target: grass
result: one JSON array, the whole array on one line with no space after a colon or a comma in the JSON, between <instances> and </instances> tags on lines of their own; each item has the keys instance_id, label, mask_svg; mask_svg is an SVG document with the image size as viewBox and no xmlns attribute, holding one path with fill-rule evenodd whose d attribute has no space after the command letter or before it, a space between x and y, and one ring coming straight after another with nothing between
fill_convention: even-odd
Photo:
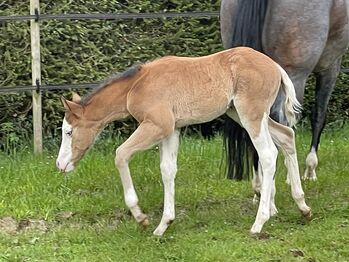
<instances>
[{"instance_id":1,"label":"grass","mask_svg":"<svg viewBox=\"0 0 349 262\"><path fill-rule=\"evenodd\" d=\"M290 195L290 191L285 182L285 170L280 157L278 165L276 204L280 213L266 223L259 238L250 236L249 230L255 218L256 208L252 203L252 191L249 181L238 183L225 179L221 165L221 138L216 138L212 142L196 138L183 138L181 144L179 158L179 169L176 181L176 220L162 238L151 236L161 217L162 207L162 188L160 176L158 152L156 148L138 155L130 163L141 206L151 219L151 225L147 228L139 227L129 213L124 204L121 184L113 163L114 146L111 140L100 141L73 173L63 176L55 168L55 153L47 153L39 157L23 151L14 156L0 155L0 218L4 224L0 226L0 261L275 261L349 261L349 126L340 129L327 131L323 135L319 155L318 182L303 182L307 202L314 211L314 219L310 222L303 220ZM310 135L300 129L297 133L297 145L300 164L303 171ZM4 223L6 217L12 221L14 228L11 232Z\"/></svg>"}]
</instances>

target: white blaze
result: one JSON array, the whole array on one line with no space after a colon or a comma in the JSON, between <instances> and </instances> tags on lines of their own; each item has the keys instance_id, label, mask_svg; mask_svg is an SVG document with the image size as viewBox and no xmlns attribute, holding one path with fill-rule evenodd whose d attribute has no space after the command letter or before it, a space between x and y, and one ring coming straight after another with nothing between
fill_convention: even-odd
<instances>
[{"instance_id":1,"label":"white blaze","mask_svg":"<svg viewBox=\"0 0 349 262\"><path fill-rule=\"evenodd\" d=\"M61 145L57 159L56 164L59 169L64 172L68 172L73 170L74 166L72 162L72 126L64 119L63 118L62 131L62 140Z\"/></svg>"}]
</instances>

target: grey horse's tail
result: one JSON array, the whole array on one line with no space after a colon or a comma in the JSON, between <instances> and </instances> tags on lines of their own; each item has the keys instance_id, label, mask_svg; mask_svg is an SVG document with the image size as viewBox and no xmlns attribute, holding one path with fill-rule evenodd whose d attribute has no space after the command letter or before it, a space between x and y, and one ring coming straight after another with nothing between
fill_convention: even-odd
<instances>
[{"instance_id":1,"label":"grey horse's tail","mask_svg":"<svg viewBox=\"0 0 349 262\"><path fill-rule=\"evenodd\" d=\"M227 166L227 177L236 180L241 180L244 178L248 178L251 170L252 164L256 171L258 167L258 155L247 132L237 123L230 118L226 116L223 135L226 154ZM246 46L253 48L258 51L262 51L262 36L264 21L267 9L268 0L238 0L238 5L233 15L232 13L233 23L233 36L229 47Z\"/></svg>"},{"instance_id":2,"label":"grey horse's tail","mask_svg":"<svg viewBox=\"0 0 349 262\"><path fill-rule=\"evenodd\" d=\"M232 14L233 23L233 33L230 47L245 46L250 47L258 51L262 51L262 35L264 23L265 18L268 4L268 0L237 0L238 4L234 14Z\"/></svg>"}]
</instances>

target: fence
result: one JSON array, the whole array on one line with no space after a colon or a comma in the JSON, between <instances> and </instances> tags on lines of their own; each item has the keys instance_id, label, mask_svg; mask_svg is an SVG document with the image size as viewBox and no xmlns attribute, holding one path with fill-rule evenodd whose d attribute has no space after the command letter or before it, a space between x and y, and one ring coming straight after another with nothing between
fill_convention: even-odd
<instances>
[{"instance_id":1,"label":"fence","mask_svg":"<svg viewBox=\"0 0 349 262\"><path fill-rule=\"evenodd\" d=\"M40 14L39 0L30 0L30 15L20 16L0 16L0 23L19 21L30 21L31 35L32 76L32 86L0 87L0 93L32 91L33 133L34 143L34 153L41 153L43 145L42 132L42 120L41 97L41 91L46 90L80 89L93 88L99 85L96 83L90 83L55 85L41 85L41 73L40 50L40 21L49 20L115 20L138 19L143 19L147 18L154 19L160 18L193 17L218 17L219 13L218 11L212 12L196 12L174 13L123 13L101 14Z\"/></svg>"}]
</instances>

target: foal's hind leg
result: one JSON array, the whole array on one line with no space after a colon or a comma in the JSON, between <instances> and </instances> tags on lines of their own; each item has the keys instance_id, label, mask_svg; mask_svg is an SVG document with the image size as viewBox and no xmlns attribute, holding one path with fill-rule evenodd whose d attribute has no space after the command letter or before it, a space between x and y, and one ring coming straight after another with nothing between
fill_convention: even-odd
<instances>
[{"instance_id":1,"label":"foal's hind leg","mask_svg":"<svg viewBox=\"0 0 349 262\"><path fill-rule=\"evenodd\" d=\"M252 202L256 205L258 204L260 199L261 193L261 188L263 177L262 169L260 161L258 161L258 165L257 168L253 165L253 170L252 187L255 193ZM270 217L278 213L277 209L275 205L275 195L276 191L275 186L275 180L273 180L272 188L271 188L270 209ZM239 116L236 111L236 110L231 109L226 112L228 116L241 126L242 126Z\"/></svg>"},{"instance_id":2,"label":"foal's hind leg","mask_svg":"<svg viewBox=\"0 0 349 262\"><path fill-rule=\"evenodd\" d=\"M261 188L263 176L261 166L259 161L258 166L258 170L257 170L253 168L253 174L252 183L252 187L255 193L252 202L254 202L252 203L256 205L259 203ZM279 212L278 211L275 204L275 197L276 191L275 182L275 178L273 181L271 193L270 204L270 216L273 216L277 214Z\"/></svg>"},{"instance_id":3,"label":"foal's hind leg","mask_svg":"<svg viewBox=\"0 0 349 262\"><path fill-rule=\"evenodd\" d=\"M266 117L263 117L260 126L260 130L259 135L252 131L245 127L251 137L251 139L258 153L263 175L261 190L261 195L260 202L255 222L251 229L251 233L259 233L261 230L264 224L270 217L270 210L273 190L274 176L276 168L277 149L272 141L271 137L268 131Z\"/></svg>"},{"instance_id":4,"label":"foal's hind leg","mask_svg":"<svg viewBox=\"0 0 349 262\"><path fill-rule=\"evenodd\" d=\"M338 58L328 69L315 73L316 77L315 106L312 109L311 123L312 127L312 135L311 148L306 159L306 168L305 173L303 179L316 180L316 174L315 170L317 166L318 162L317 153L321 133L325 125L326 114L330 96L335 86L336 79L340 70L340 66L341 58Z\"/></svg>"},{"instance_id":5,"label":"foal's hind leg","mask_svg":"<svg viewBox=\"0 0 349 262\"><path fill-rule=\"evenodd\" d=\"M301 183L299 172L297 156L295 144L294 132L291 127L284 126L280 124L269 118L269 121L268 121L270 133L275 144L279 146L284 154L285 158L285 164L288 172L287 176L289 180L291 188L292 196L301 212L306 217L311 217L311 209L307 206L305 202L304 193L302 188Z\"/></svg>"},{"instance_id":6,"label":"foal's hind leg","mask_svg":"<svg viewBox=\"0 0 349 262\"><path fill-rule=\"evenodd\" d=\"M164 204L163 215L160 223L153 233L154 235L158 235L160 236L164 233L175 217L175 201L174 197L175 193L175 178L177 170L177 155L179 143L179 131L175 130L172 134L163 140L160 145L160 166L162 177L163 184L164 188Z\"/></svg>"},{"instance_id":7,"label":"foal's hind leg","mask_svg":"<svg viewBox=\"0 0 349 262\"><path fill-rule=\"evenodd\" d=\"M275 145L272 140L271 136L268 129L268 116L265 114L259 117L254 117L254 119L250 120L248 115L243 112L244 110L237 105L235 105L239 115L242 124L248 133L258 154L262 172L263 176L261 187L261 194L259 206L257 213L256 219L251 229L251 233L259 233L261 230L264 224L270 217L271 197L273 192L274 174L275 176L277 153L277 149Z\"/></svg>"},{"instance_id":8,"label":"foal's hind leg","mask_svg":"<svg viewBox=\"0 0 349 262\"><path fill-rule=\"evenodd\" d=\"M161 126L157 125L150 121L143 121L134 133L116 150L115 165L119 171L124 191L124 196L126 204L130 210L132 214L138 223L145 225L149 224L147 217L141 210L138 205L138 199L132 180L128 164L130 157L136 152L145 150L156 144L168 135L168 130L162 128Z\"/></svg>"}]
</instances>

